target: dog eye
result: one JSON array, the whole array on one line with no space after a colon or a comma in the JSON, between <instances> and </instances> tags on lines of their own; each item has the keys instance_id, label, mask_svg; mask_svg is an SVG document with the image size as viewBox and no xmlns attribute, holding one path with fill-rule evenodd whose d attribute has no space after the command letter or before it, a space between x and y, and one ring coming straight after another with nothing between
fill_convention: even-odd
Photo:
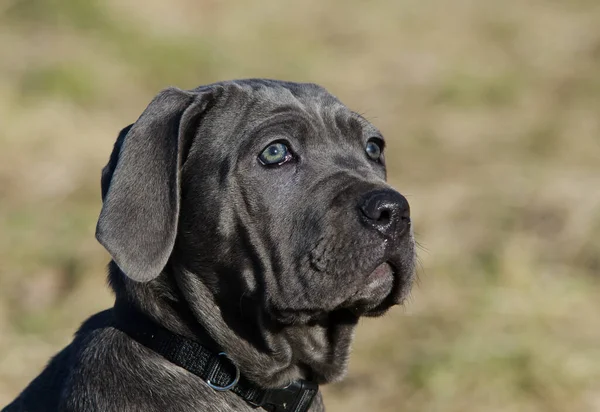
<instances>
[{"instance_id":1,"label":"dog eye","mask_svg":"<svg viewBox=\"0 0 600 412\"><path fill-rule=\"evenodd\" d=\"M376 161L379 160L382 154L383 148L383 142L378 138L373 138L368 141L366 145L365 150L367 154L371 159Z\"/></svg>"},{"instance_id":2,"label":"dog eye","mask_svg":"<svg viewBox=\"0 0 600 412\"><path fill-rule=\"evenodd\" d=\"M276 142L271 144L264 149L258 158L260 162L264 165L280 165L285 163L292 159L293 157L289 149L285 144L280 142Z\"/></svg>"}]
</instances>

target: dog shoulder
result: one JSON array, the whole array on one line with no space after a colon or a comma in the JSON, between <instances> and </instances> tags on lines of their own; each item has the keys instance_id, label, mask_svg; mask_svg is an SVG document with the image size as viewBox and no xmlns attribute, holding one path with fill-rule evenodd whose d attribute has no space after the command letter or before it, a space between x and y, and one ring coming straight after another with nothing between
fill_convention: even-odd
<instances>
[{"instance_id":1,"label":"dog shoulder","mask_svg":"<svg viewBox=\"0 0 600 412\"><path fill-rule=\"evenodd\" d=\"M59 410L62 396L70 381L73 370L77 363L77 354L81 349L88 335L93 331L101 330L110 324L112 315L107 310L90 317L78 330L72 343L67 346L52 358L43 370L21 393L13 402L5 407L1 412L30 412Z\"/></svg>"}]
</instances>

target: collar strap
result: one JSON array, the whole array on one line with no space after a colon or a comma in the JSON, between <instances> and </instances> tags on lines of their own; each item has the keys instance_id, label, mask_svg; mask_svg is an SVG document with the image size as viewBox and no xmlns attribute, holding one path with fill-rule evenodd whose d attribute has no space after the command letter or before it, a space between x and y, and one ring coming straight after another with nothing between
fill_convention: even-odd
<instances>
[{"instance_id":1,"label":"collar strap","mask_svg":"<svg viewBox=\"0 0 600 412\"><path fill-rule=\"evenodd\" d=\"M162 356L169 361L183 368L204 380L208 386L217 391L230 391L236 394L253 406L262 408L270 412L306 412L310 407L314 398L318 391L318 387L316 383L304 380L296 380L284 388L270 389L264 389L257 386L241 375L238 368L224 352L216 353L197 342L171 332L156 323L131 305L117 301L114 308L115 318L115 327L130 336L131 338Z\"/></svg>"}]
</instances>

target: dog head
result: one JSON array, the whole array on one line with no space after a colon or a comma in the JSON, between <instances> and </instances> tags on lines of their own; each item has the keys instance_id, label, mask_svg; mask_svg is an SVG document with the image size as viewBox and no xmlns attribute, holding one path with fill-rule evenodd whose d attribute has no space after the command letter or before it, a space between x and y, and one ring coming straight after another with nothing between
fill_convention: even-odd
<instances>
[{"instance_id":1,"label":"dog head","mask_svg":"<svg viewBox=\"0 0 600 412\"><path fill-rule=\"evenodd\" d=\"M263 80L245 80L213 84L188 91L171 88L160 93L133 125L123 130L102 176L103 206L97 226L97 237L124 274L136 282L149 282L169 270L192 274L210 290L223 311L233 318L243 317L242 298L250 296L262 311L283 325L309 322L334 311L344 310L356 315L378 315L404 299L410 288L414 270L414 244L408 203L404 197L386 183L385 145L383 136L372 124L343 105L339 100L317 85Z\"/></svg>"}]
</instances>

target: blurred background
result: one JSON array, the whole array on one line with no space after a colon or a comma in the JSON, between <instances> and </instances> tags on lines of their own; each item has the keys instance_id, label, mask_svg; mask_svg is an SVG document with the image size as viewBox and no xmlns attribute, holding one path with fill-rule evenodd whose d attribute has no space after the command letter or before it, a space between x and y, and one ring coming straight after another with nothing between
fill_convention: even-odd
<instances>
[{"instance_id":1,"label":"blurred background","mask_svg":"<svg viewBox=\"0 0 600 412\"><path fill-rule=\"evenodd\" d=\"M390 180L411 201L421 260L419 281L408 304L379 319L361 321L346 381L324 388L328 411L454 411L551 412L600 411L600 0L403 0L389 1L325 0L238 2L207 0L11 0L0 2L0 407L9 402L69 340L84 318L113 304L104 275L109 257L93 237L100 206L100 169L107 161L119 129L134 121L157 91L172 84L186 89L227 78L264 77L319 83L378 126L388 139Z\"/></svg>"}]
</instances>

